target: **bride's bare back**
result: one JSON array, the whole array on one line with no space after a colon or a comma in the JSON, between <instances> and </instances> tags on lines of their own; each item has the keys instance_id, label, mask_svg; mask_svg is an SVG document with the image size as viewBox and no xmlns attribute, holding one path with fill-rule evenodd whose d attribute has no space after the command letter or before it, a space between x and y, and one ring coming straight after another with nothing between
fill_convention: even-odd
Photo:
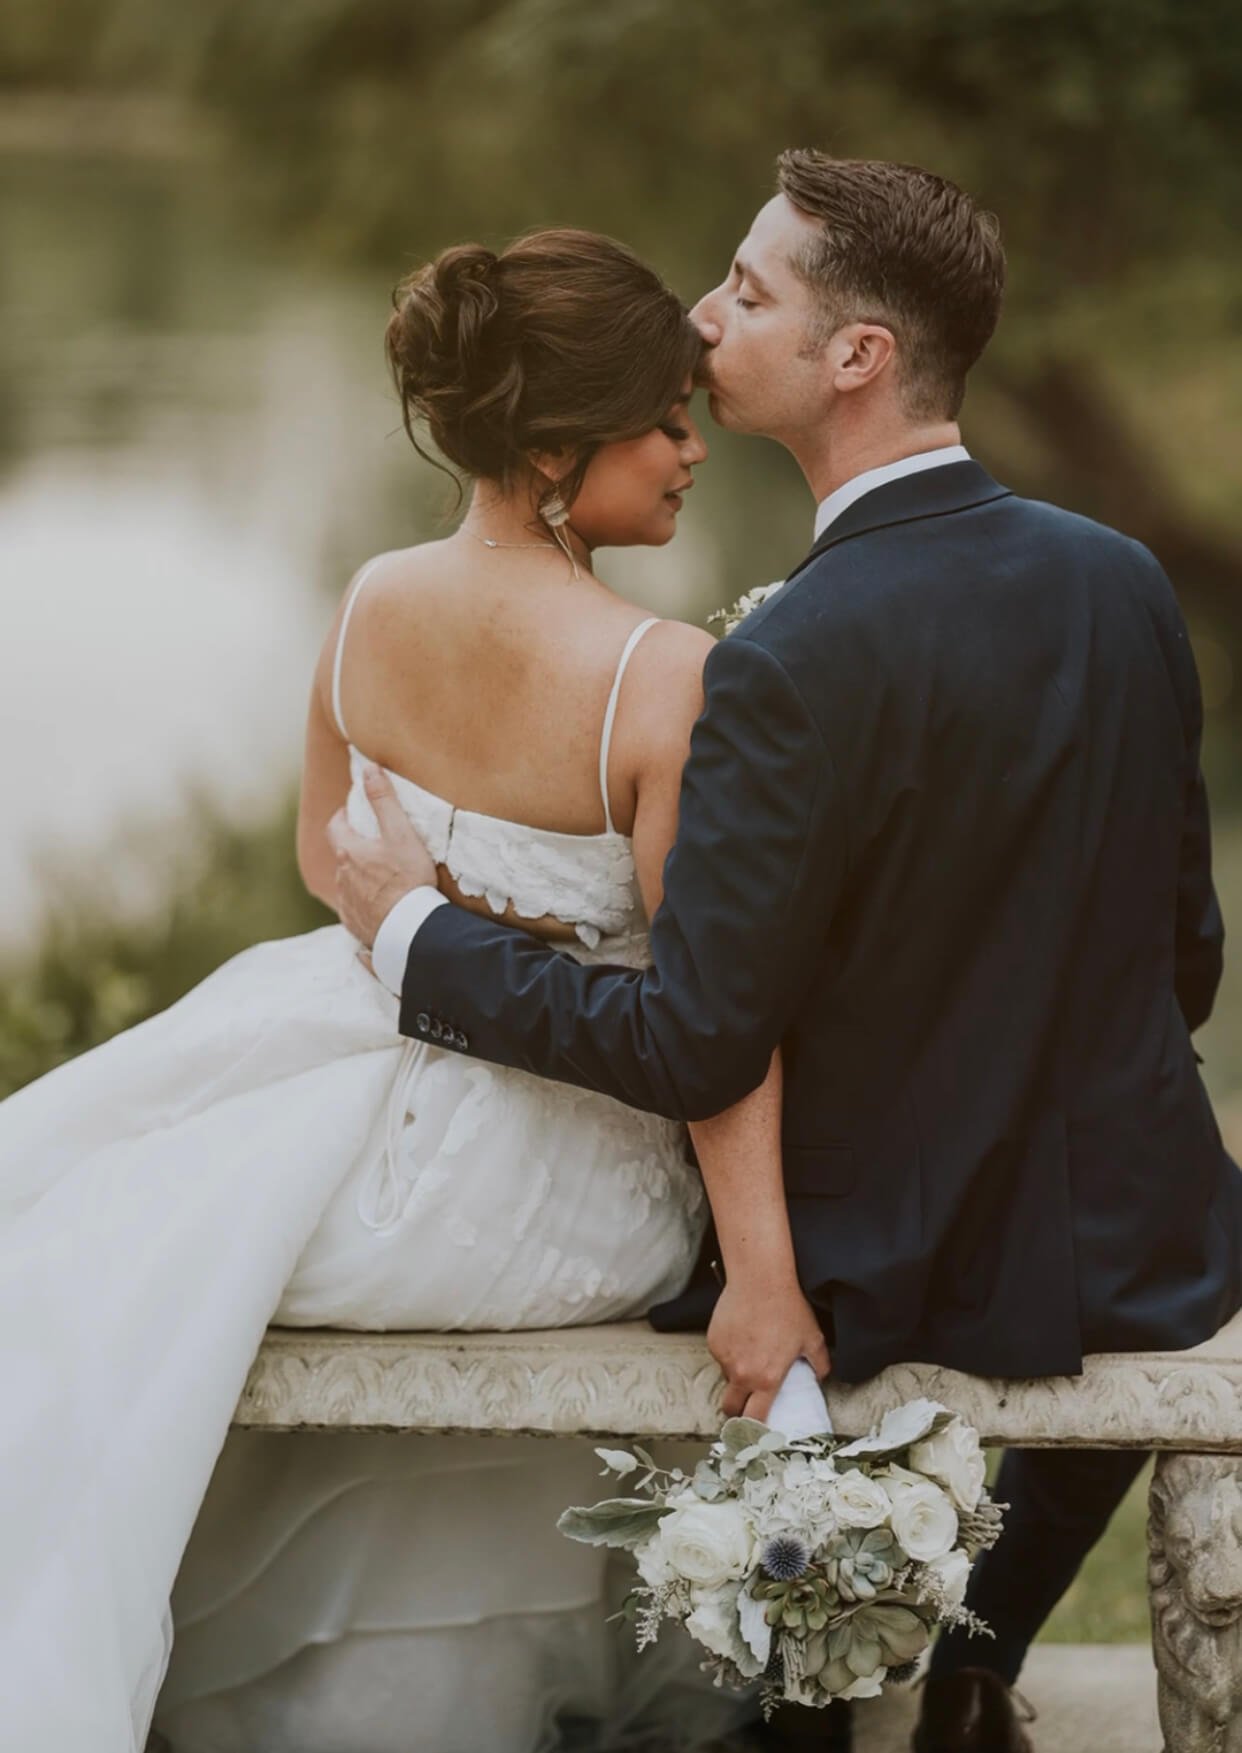
<instances>
[{"instance_id":1,"label":"bride's bare back","mask_svg":"<svg viewBox=\"0 0 1242 1753\"><path fill-rule=\"evenodd\" d=\"M595 758L618 655L644 613L585 575L573 581L566 559L555 548L517 554L441 541L394 555L375 569L353 617L342 676L343 716L361 752L463 808L567 834L595 834L605 829ZM628 833L634 816L633 772L620 762L611 796L614 822ZM616 739L620 756L629 710L618 714ZM628 694L640 683L641 665L636 656Z\"/></svg>"},{"instance_id":2,"label":"bride's bare back","mask_svg":"<svg viewBox=\"0 0 1242 1753\"><path fill-rule=\"evenodd\" d=\"M490 549L461 533L450 539L387 555L373 564L339 641L351 590L325 643L312 700L299 844L303 874L314 891L329 900L331 879L315 839L349 789L348 748L336 719L332 686L339 648L339 714L355 749L462 810L559 834L594 837L607 831L598 759L609 697L628 638L649 616L584 572L575 580L559 550ZM620 687L607 767L608 798L615 832L633 837L640 884L649 913L658 904L660 873L676 830L676 799L691 726L701 707L701 667L711 642L707 635L678 622L658 622L635 647ZM441 868L440 888L462 904L486 912L488 903L462 894L448 871ZM562 922L522 918L521 923L556 938L572 934Z\"/></svg>"}]
</instances>

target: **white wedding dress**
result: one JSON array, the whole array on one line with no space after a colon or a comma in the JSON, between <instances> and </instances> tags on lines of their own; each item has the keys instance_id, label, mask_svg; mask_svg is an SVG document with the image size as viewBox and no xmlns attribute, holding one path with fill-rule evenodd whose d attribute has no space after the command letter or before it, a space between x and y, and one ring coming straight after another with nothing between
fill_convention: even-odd
<instances>
[{"instance_id":1,"label":"white wedding dress","mask_svg":"<svg viewBox=\"0 0 1242 1753\"><path fill-rule=\"evenodd\" d=\"M683 1286L705 1224L705 1199L678 1126L595 1095L399 1038L396 1001L361 964L352 937L331 927L243 952L166 1012L57 1070L0 1106L0 1748L75 1753L141 1753L152 1718L177 1753L526 1753L557 1746L556 1714L594 1721L585 1745L630 1745L650 1691L684 1727L686 1747L738 1717L738 1706L709 1689L684 1651L627 1658L628 1630L603 1623L616 1589L602 1553L566 1542L553 1528L559 1509L606 1491L589 1442L227 1431L250 1364L269 1322L376 1329L508 1329L592 1323L636 1315ZM612 826L591 837L552 833L462 810L393 775L404 809L466 893L574 924L577 957L640 965L648 943L629 840ZM353 750L348 816L361 832L376 832ZM622 652L601 740L601 779L623 670L644 623Z\"/></svg>"}]
</instances>

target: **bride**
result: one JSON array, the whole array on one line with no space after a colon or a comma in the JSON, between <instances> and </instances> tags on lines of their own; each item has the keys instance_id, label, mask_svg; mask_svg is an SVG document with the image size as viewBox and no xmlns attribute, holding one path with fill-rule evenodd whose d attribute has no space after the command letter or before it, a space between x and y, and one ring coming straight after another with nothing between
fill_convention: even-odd
<instances>
[{"instance_id":1,"label":"bride","mask_svg":"<svg viewBox=\"0 0 1242 1753\"><path fill-rule=\"evenodd\" d=\"M0 1746L72 1753L141 1753L152 1723L173 1752L526 1753L554 1744L553 1717L574 1715L624 1739L638 1706L606 1608L603 1558L554 1534L557 1510L599 1492L589 1443L227 1432L248 1369L268 1323L383 1329L506 1329L590 1323L638 1315L685 1284L707 1217L679 1126L590 1093L470 1061L450 1028L441 1045L401 1041L393 1000L341 926L247 950L166 1012L49 1075L0 1105L0 1323L6 1429L0 1467ZM362 780L372 762L392 775L404 808L438 856L444 893L547 935L578 959L641 964L676 824L678 791L709 638L682 624L645 617L592 573L596 546L667 543L705 447L687 407L700 341L677 298L624 247L589 233L547 230L495 254L472 245L448 250L401 287L386 339L411 439L425 420L439 450L476 483L464 520L451 538L375 558L358 573L330 630L312 689L298 836L299 864L308 887L332 905L335 867L325 827L344 800L355 828L375 831ZM695 1129L698 1152L778 1151L771 1079L728 1115ZM682 1715L718 1734L725 1701ZM667 1674L664 1705L705 1683Z\"/></svg>"}]
</instances>

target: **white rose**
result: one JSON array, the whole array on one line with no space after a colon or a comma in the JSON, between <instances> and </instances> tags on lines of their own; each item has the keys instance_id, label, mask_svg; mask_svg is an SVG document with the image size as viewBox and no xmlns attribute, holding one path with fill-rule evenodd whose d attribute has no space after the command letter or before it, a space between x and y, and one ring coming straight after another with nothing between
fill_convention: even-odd
<instances>
[{"instance_id":1,"label":"white rose","mask_svg":"<svg viewBox=\"0 0 1242 1753\"><path fill-rule=\"evenodd\" d=\"M965 1551L956 1549L941 1558L930 1562L926 1568L937 1579L940 1595L949 1608L959 1607L963 1604L970 1572L970 1562Z\"/></svg>"},{"instance_id":2,"label":"white rose","mask_svg":"<svg viewBox=\"0 0 1242 1753\"><path fill-rule=\"evenodd\" d=\"M976 1431L956 1418L939 1433L914 1445L909 1452L909 1465L934 1479L948 1490L960 1510L971 1513L977 1508L985 1484L986 1464Z\"/></svg>"},{"instance_id":3,"label":"white rose","mask_svg":"<svg viewBox=\"0 0 1242 1753\"><path fill-rule=\"evenodd\" d=\"M751 1566L753 1540L745 1514L736 1502L700 1503L680 1508L662 1519L660 1532L668 1562L679 1575L693 1583L709 1588L743 1576Z\"/></svg>"},{"instance_id":4,"label":"white rose","mask_svg":"<svg viewBox=\"0 0 1242 1753\"><path fill-rule=\"evenodd\" d=\"M929 1480L911 1481L907 1478L895 1477L886 1484L892 1500L891 1524L894 1535L909 1557L917 1561L930 1562L946 1556L956 1544L958 1532L958 1516L950 1500L940 1488Z\"/></svg>"},{"instance_id":5,"label":"white rose","mask_svg":"<svg viewBox=\"0 0 1242 1753\"><path fill-rule=\"evenodd\" d=\"M735 1663L746 1677L753 1678L764 1670L746 1643L741 1630L738 1605L739 1591L735 1588L723 1587L708 1589L695 1589L693 1593L693 1608L684 1621L687 1630L706 1649Z\"/></svg>"},{"instance_id":6,"label":"white rose","mask_svg":"<svg viewBox=\"0 0 1242 1753\"><path fill-rule=\"evenodd\" d=\"M832 1501L838 1523L845 1528L873 1529L880 1526L889 1518L891 1501L888 1493L880 1482L856 1469L850 1469L840 1475L833 1490Z\"/></svg>"}]
</instances>

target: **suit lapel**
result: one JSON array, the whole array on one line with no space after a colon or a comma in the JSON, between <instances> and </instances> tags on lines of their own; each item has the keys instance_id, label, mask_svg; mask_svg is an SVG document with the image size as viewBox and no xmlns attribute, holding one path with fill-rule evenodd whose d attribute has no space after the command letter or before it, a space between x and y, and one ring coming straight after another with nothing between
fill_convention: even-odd
<instances>
[{"instance_id":1,"label":"suit lapel","mask_svg":"<svg viewBox=\"0 0 1242 1753\"><path fill-rule=\"evenodd\" d=\"M1011 495L1010 490L1000 485L974 460L932 467L888 482L865 493L834 520L800 563L788 574L787 583L830 549L871 531L903 523L953 514Z\"/></svg>"}]
</instances>

